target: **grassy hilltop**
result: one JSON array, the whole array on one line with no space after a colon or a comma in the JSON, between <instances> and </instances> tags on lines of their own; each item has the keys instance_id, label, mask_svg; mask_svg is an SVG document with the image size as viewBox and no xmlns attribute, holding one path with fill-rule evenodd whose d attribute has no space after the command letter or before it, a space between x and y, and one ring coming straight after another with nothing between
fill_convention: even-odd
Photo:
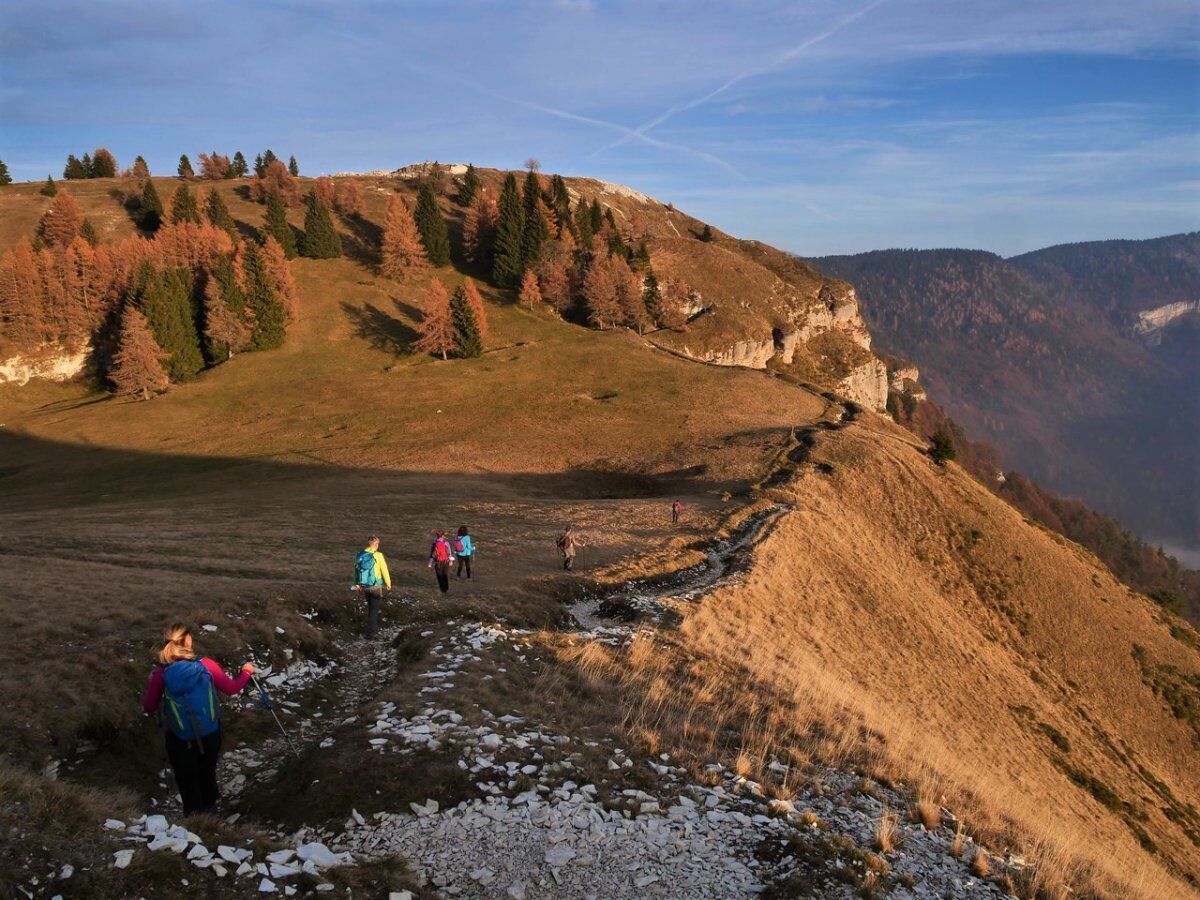
<instances>
[{"instance_id":1,"label":"grassy hilltop","mask_svg":"<svg viewBox=\"0 0 1200 900\"><path fill-rule=\"evenodd\" d=\"M1119 584L1092 555L1024 518L954 465L935 467L918 439L882 416L848 407L828 391L865 349L833 331L829 353L803 351L790 369L765 372L686 360L745 338L748 328L793 326L844 286L770 248L718 234L711 245L695 240L703 224L640 195L580 178L567 183L642 230L659 274L683 278L723 309L686 332L642 336L627 330L595 331L516 304L512 292L483 287L492 334L481 358L440 360L410 351L429 278L454 288L471 269L458 255L463 210L444 197L454 263L402 281L377 274L377 244L387 198L396 190L413 199L413 182L362 175L366 213L352 224L339 220L346 258L293 261L300 308L282 349L242 354L148 402L112 398L85 381L0 386L0 664L10 676L0 727L7 736L0 768L0 888L27 879L34 844L57 860L102 861L115 845L99 829L107 810L138 811L158 788L159 740L134 707L161 627L171 619L221 623L203 647L231 666L252 646L260 658L327 658L357 623L347 591L353 552L368 533L381 534L398 590L384 614L407 629L396 645L397 677L371 694L423 708L412 688L426 652L454 623L499 621L533 630L538 676L463 683L475 702L569 728L601 731L648 758L663 751L698 774L714 759L767 782L770 759L786 759L815 784L827 764L912 791L913 808L951 809L993 854L1027 853L1036 865L1004 886L1028 896L1055 896L1065 882L1097 895L1157 897L1194 891L1200 868L1200 639L1191 627ZM580 593L701 563L711 537L776 504L785 510L753 550L744 573L648 626L627 647L577 641L562 603ZM340 745L326 756L308 747L297 772L259 786L235 827L247 835L299 825L278 799L306 789L304 814L333 822L387 803L353 776L365 761ZM467 522L479 540L481 579L438 598L424 563L431 530ZM156 860L119 873L99 866L76 886L97 897L152 892L188 872ZM105 243L135 229L104 179L66 184ZM0 190L0 251L32 232L48 201L30 184ZM432 763L424 772L394 773L388 791L411 779L425 795L456 803L475 788ZM554 535L572 521L588 541L576 577L557 572ZM215 182L240 229L249 234L263 216L239 180ZM231 745L264 737L263 723L238 715L228 725ZM687 505L683 528L670 528L668 502L678 496ZM64 760L57 783L40 774L50 760ZM371 888L403 878L385 870ZM742 282L755 310L737 304ZM155 179L165 199L175 179ZM481 173L495 191L503 173Z\"/></svg>"}]
</instances>

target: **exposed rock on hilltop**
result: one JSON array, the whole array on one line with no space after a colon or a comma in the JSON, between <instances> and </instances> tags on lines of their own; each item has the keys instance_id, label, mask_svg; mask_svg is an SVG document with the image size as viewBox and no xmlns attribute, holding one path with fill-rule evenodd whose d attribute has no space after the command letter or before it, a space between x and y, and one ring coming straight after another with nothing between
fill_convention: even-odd
<instances>
[{"instance_id":1,"label":"exposed rock on hilltop","mask_svg":"<svg viewBox=\"0 0 1200 900\"><path fill-rule=\"evenodd\" d=\"M872 352L871 336L859 312L857 296L851 284L828 277L777 249L754 241L740 241L715 232L713 242L698 240L704 224L631 188L587 179L570 180L573 192L612 208L617 218L632 229L634 240L645 241L658 279L683 279L693 291L690 319L684 331L659 330L650 335L652 341L677 353L712 364L775 370L831 388L870 409L884 411L888 394L888 373L885 363Z\"/></svg>"}]
</instances>

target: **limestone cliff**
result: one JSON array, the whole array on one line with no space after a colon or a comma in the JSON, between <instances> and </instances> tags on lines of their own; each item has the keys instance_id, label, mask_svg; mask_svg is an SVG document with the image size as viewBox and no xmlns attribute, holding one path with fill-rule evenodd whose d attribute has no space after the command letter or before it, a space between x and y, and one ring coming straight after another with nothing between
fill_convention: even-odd
<instances>
[{"instance_id":1,"label":"limestone cliff","mask_svg":"<svg viewBox=\"0 0 1200 900\"><path fill-rule=\"evenodd\" d=\"M1138 312L1132 330L1133 334L1142 339L1148 346L1157 346L1162 343L1163 330L1182 317L1200 315L1200 300L1173 302Z\"/></svg>"}]
</instances>

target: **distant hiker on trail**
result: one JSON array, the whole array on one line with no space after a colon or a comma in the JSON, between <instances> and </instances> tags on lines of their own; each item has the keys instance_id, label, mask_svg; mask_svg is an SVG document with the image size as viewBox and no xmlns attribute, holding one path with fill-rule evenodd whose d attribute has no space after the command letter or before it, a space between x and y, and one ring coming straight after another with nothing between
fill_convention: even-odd
<instances>
[{"instance_id":1,"label":"distant hiker on trail","mask_svg":"<svg viewBox=\"0 0 1200 900\"><path fill-rule=\"evenodd\" d=\"M458 560L457 577L462 579L465 570L467 580L472 580L472 562L475 548L467 525L461 525L452 543L452 549Z\"/></svg>"},{"instance_id":2,"label":"distant hiker on trail","mask_svg":"<svg viewBox=\"0 0 1200 900\"><path fill-rule=\"evenodd\" d=\"M587 546L577 539L574 535L572 526L567 526L557 541L557 546L563 557L563 568L568 571L572 569L577 550Z\"/></svg>"},{"instance_id":3,"label":"distant hiker on trail","mask_svg":"<svg viewBox=\"0 0 1200 900\"><path fill-rule=\"evenodd\" d=\"M680 500L677 499L673 501L671 506L672 512L672 524L675 525L679 524L682 512L683 506Z\"/></svg>"},{"instance_id":4,"label":"distant hiker on trail","mask_svg":"<svg viewBox=\"0 0 1200 900\"><path fill-rule=\"evenodd\" d=\"M182 800L185 814L214 811L219 797L216 770L222 740L216 691L229 695L237 695L246 685L255 671L252 665L244 662L236 679L228 677L217 663L208 657L197 658L189 628L181 624L172 624L165 636L166 643L160 651L142 702L143 711L148 715L157 711L165 731L166 750Z\"/></svg>"},{"instance_id":5,"label":"distant hiker on trail","mask_svg":"<svg viewBox=\"0 0 1200 900\"><path fill-rule=\"evenodd\" d=\"M434 569L440 591L444 594L449 591L449 573L450 567L454 561L454 552L449 541L447 540L445 531L440 530L435 532L435 537L430 549L428 566Z\"/></svg>"},{"instance_id":6,"label":"distant hiker on trail","mask_svg":"<svg viewBox=\"0 0 1200 900\"><path fill-rule=\"evenodd\" d=\"M355 565L355 584L352 590L364 591L367 601L367 619L363 634L367 638L372 637L378 629L378 620L384 590L391 590L390 574L383 554L379 551L380 541L379 536L371 536L364 549L357 554Z\"/></svg>"}]
</instances>

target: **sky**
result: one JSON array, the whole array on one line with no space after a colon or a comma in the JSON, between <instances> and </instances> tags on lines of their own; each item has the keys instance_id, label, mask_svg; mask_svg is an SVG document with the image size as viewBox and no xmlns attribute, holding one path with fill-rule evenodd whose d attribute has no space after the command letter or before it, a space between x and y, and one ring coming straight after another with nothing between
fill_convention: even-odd
<instances>
[{"instance_id":1,"label":"sky","mask_svg":"<svg viewBox=\"0 0 1200 900\"><path fill-rule=\"evenodd\" d=\"M124 166L141 153L156 173L173 173L181 152L296 154L303 175L388 168L427 159L516 169L533 156L544 170L628 184L741 237L758 239L806 256L896 247L975 247L1009 255L1056 243L1119 237L1150 237L1200 228L1200 9L1190 0L1003 2L997 0L810 0L779 2L684 0L523 0L519 2L313 2L307 0L187 3L4 0L0 47L0 155L18 181L60 176L66 155L107 146Z\"/></svg>"}]
</instances>

